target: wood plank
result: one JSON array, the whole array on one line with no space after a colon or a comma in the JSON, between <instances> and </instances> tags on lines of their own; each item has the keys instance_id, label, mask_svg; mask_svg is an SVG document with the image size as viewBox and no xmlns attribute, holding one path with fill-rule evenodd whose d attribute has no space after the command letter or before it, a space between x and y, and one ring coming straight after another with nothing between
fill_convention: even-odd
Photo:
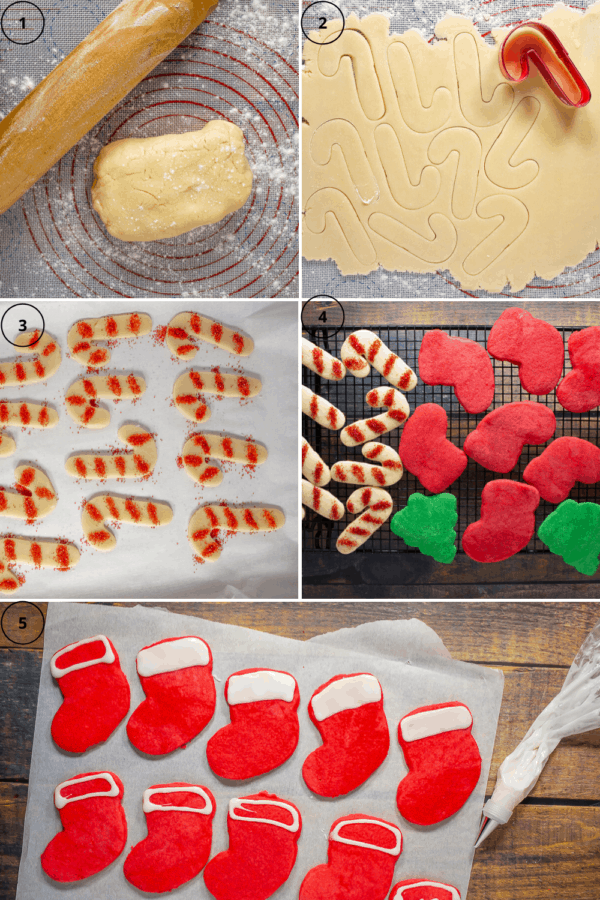
<instances>
[{"instance_id":1,"label":"wood plank","mask_svg":"<svg viewBox=\"0 0 600 900\"><path fill-rule=\"evenodd\" d=\"M35 722L42 657L42 651L11 650L0 651L0 697L2 697L2 714L0 738L0 781L23 781L28 779Z\"/></svg>"},{"instance_id":2,"label":"wood plank","mask_svg":"<svg viewBox=\"0 0 600 900\"><path fill-rule=\"evenodd\" d=\"M23 831L28 789L26 785L20 784L0 784L0 869L2 873L0 880L0 900L14 900L16 889L22 842Z\"/></svg>"},{"instance_id":3,"label":"wood plank","mask_svg":"<svg viewBox=\"0 0 600 900\"><path fill-rule=\"evenodd\" d=\"M587 301L564 301L502 300L492 299L483 301L471 300L451 301L377 300L341 300L345 315L345 326L386 325L392 324L415 325L491 325L507 307L514 306L525 309L537 318L541 318L557 326L584 327L598 323L597 303Z\"/></svg>"},{"instance_id":4,"label":"wood plank","mask_svg":"<svg viewBox=\"0 0 600 900\"><path fill-rule=\"evenodd\" d=\"M304 600L328 600L333 602L348 600L364 601L371 600L458 600L488 599L493 600L545 600L559 596L563 601L596 600L599 593L597 585L589 584L560 585L559 592L554 585L522 584L490 584L481 586L477 584L445 585L355 585L330 584L326 582L322 584L308 584L303 586L302 595Z\"/></svg>"}]
</instances>

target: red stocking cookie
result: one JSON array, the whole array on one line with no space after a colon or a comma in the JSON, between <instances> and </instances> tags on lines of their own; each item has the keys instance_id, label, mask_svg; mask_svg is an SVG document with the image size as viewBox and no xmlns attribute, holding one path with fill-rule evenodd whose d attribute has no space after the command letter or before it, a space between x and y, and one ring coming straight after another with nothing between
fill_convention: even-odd
<instances>
[{"instance_id":1,"label":"red stocking cookie","mask_svg":"<svg viewBox=\"0 0 600 900\"><path fill-rule=\"evenodd\" d=\"M130 741L138 750L151 755L165 754L185 745L200 733L212 718L216 702L216 694L212 672L212 654L207 643L196 635L163 640L142 649L137 655L137 670L146 698L133 713L127 724L127 731Z\"/></svg>"},{"instance_id":2,"label":"red stocking cookie","mask_svg":"<svg viewBox=\"0 0 600 900\"><path fill-rule=\"evenodd\" d=\"M363 784L384 761L389 749L389 730L383 707L383 696L380 683L373 675L366 673L336 676L319 688L312 696L308 708L310 718L319 731L324 744L309 755L304 762L302 774L307 785L316 795L327 797L337 797L348 793Z\"/></svg>"},{"instance_id":3,"label":"red stocking cookie","mask_svg":"<svg viewBox=\"0 0 600 900\"><path fill-rule=\"evenodd\" d=\"M545 321L535 318L528 312L516 307L505 310L493 326L488 337L487 348L492 357L518 365L521 384L528 393L539 395L545 395L552 391L559 381L564 363L564 346L562 337L558 330Z\"/></svg>"},{"instance_id":4,"label":"red stocking cookie","mask_svg":"<svg viewBox=\"0 0 600 900\"><path fill-rule=\"evenodd\" d=\"M467 412L475 414L485 411L493 401L495 385L493 368L489 355L481 345L469 339L458 337L452 337L440 330L434 330L425 334L420 347L418 364L420 376L425 383L431 385L447 385L453 387L458 400Z\"/></svg>"},{"instance_id":5,"label":"red stocking cookie","mask_svg":"<svg viewBox=\"0 0 600 900\"><path fill-rule=\"evenodd\" d=\"M575 413L585 413L600 406L600 327L593 326L571 334L568 343L569 355L573 368L560 383L556 392L556 396L563 408Z\"/></svg>"},{"instance_id":6,"label":"red stocking cookie","mask_svg":"<svg viewBox=\"0 0 600 900\"><path fill-rule=\"evenodd\" d=\"M443 492L462 474L468 463L467 455L446 438L448 420L446 412L441 406L431 403L419 405L405 426L400 443L399 452L402 463L407 470L416 476L424 487L434 493Z\"/></svg>"},{"instance_id":7,"label":"red stocking cookie","mask_svg":"<svg viewBox=\"0 0 600 900\"><path fill-rule=\"evenodd\" d=\"M481 769L481 758L477 744L471 733L473 721L471 712L463 703L451 702L419 708L404 716L399 722L398 737L409 771L408 775L400 782L397 793L397 805L402 816L413 824L427 826L440 822L457 812L465 803L478 783Z\"/></svg>"},{"instance_id":8,"label":"red stocking cookie","mask_svg":"<svg viewBox=\"0 0 600 900\"><path fill-rule=\"evenodd\" d=\"M124 791L123 784L115 774L110 772L93 772L79 775L58 785L54 793L54 801L61 818L63 829L48 844L41 857L42 867L47 875L55 881L63 883L78 881L96 874L111 864L121 853L125 846L127 835L126 817L121 802Z\"/></svg>"},{"instance_id":9,"label":"red stocking cookie","mask_svg":"<svg viewBox=\"0 0 600 900\"><path fill-rule=\"evenodd\" d=\"M481 465L495 472L508 473L517 465L520 455L525 444L543 444L551 438L556 428L556 419L552 410L540 403L525 401L506 404L488 414L466 438L463 445L464 452Z\"/></svg>"},{"instance_id":10,"label":"red stocking cookie","mask_svg":"<svg viewBox=\"0 0 600 900\"><path fill-rule=\"evenodd\" d=\"M218 900L267 900L288 878L296 861L297 843L302 827L300 812L293 804L267 792L230 800L227 823L229 836L229 847L210 861L204 872L204 881L209 892Z\"/></svg>"},{"instance_id":11,"label":"red stocking cookie","mask_svg":"<svg viewBox=\"0 0 600 900\"><path fill-rule=\"evenodd\" d=\"M537 457L528 464L523 473L523 479L539 491L540 496L548 502L559 503L566 499L577 481L592 485L600 480L600 448L585 439L569 436L564 436L555 440Z\"/></svg>"},{"instance_id":12,"label":"red stocking cookie","mask_svg":"<svg viewBox=\"0 0 600 900\"><path fill-rule=\"evenodd\" d=\"M233 780L247 779L269 772L284 763L293 753L298 743L299 727L297 712L300 697L297 682L289 673L272 670L256 669L247 669L231 675L225 685L225 698L230 708L231 723L218 731L208 742L206 750L208 762L213 772L220 777Z\"/></svg>"},{"instance_id":13,"label":"red stocking cookie","mask_svg":"<svg viewBox=\"0 0 600 900\"><path fill-rule=\"evenodd\" d=\"M206 787L179 782L154 785L143 793L143 808L146 818L148 836L133 847L124 862L124 874L128 881L141 891L152 893L161 893L173 890L197 876L205 865L209 857L212 840L212 823L216 809L214 797Z\"/></svg>"},{"instance_id":14,"label":"red stocking cookie","mask_svg":"<svg viewBox=\"0 0 600 900\"><path fill-rule=\"evenodd\" d=\"M385 900L393 879L395 864L402 850L402 836L399 828L381 819L366 815L356 814L343 817L334 822L330 831L328 850L328 863L311 869L305 877L300 889L299 900Z\"/></svg>"},{"instance_id":15,"label":"red stocking cookie","mask_svg":"<svg viewBox=\"0 0 600 900\"><path fill-rule=\"evenodd\" d=\"M389 900L461 900L461 896L458 890L452 886L428 880L418 879L412 879L400 882L392 888Z\"/></svg>"},{"instance_id":16,"label":"red stocking cookie","mask_svg":"<svg viewBox=\"0 0 600 900\"><path fill-rule=\"evenodd\" d=\"M483 489L481 497L481 516L479 520L469 525L463 535L462 546L468 556L478 562L499 562L507 559L524 548L532 537L535 529L535 512L539 504L540 495L536 489L526 484L509 480L495 480L487 483Z\"/></svg>"},{"instance_id":17,"label":"red stocking cookie","mask_svg":"<svg viewBox=\"0 0 600 900\"><path fill-rule=\"evenodd\" d=\"M73 753L81 753L97 744L107 740L128 712L130 703L130 689L125 675L121 669L118 655L114 646L106 636L98 635L68 645L57 652L52 658L50 663L52 676L57 679L64 699L52 722L51 733L54 741L61 749Z\"/></svg>"}]
</instances>

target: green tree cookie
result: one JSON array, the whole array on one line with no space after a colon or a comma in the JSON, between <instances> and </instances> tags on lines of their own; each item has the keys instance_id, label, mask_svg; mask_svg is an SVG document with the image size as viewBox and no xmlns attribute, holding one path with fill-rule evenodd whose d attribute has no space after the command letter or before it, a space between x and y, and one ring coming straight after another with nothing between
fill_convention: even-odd
<instances>
[{"instance_id":1,"label":"green tree cookie","mask_svg":"<svg viewBox=\"0 0 600 900\"><path fill-rule=\"evenodd\" d=\"M538 531L539 538L548 546L552 553L562 556L563 561L581 573L589 576L594 575L600 564L600 505L592 502L579 503L568 498L561 503L542 523Z\"/></svg>"},{"instance_id":2,"label":"green tree cookie","mask_svg":"<svg viewBox=\"0 0 600 900\"><path fill-rule=\"evenodd\" d=\"M392 517L390 529L403 539L407 545L418 548L422 554L432 556L437 562L450 563L454 560L457 551L455 545L456 535L455 528L458 518L456 497L448 492L429 497L419 493L414 493L409 497L407 506Z\"/></svg>"}]
</instances>

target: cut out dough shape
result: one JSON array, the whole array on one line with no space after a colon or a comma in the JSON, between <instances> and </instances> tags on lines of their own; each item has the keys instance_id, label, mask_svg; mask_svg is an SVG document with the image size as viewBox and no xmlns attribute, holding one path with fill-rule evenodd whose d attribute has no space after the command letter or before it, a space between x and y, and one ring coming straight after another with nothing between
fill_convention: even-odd
<instances>
[{"instance_id":1,"label":"cut out dough shape","mask_svg":"<svg viewBox=\"0 0 600 900\"><path fill-rule=\"evenodd\" d=\"M131 452L119 454L90 454L74 455L68 458L64 467L70 476L91 480L96 479L104 480L108 478L143 478L148 476L153 472L157 459L156 444L152 433L138 426L130 424L123 424L118 431L118 438L132 448Z\"/></svg>"},{"instance_id":2,"label":"cut out dough shape","mask_svg":"<svg viewBox=\"0 0 600 900\"><path fill-rule=\"evenodd\" d=\"M278 509L253 506L242 507L216 506L199 507L190 519L188 530L188 538L194 551L203 561L214 562L220 557L222 546L218 537L218 531L250 533L271 532L280 529L285 523L285 515Z\"/></svg>"},{"instance_id":3,"label":"cut out dough shape","mask_svg":"<svg viewBox=\"0 0 600 900\"><path fill-rule=\"evenodd\" d=\"M382 465L369 465L365 463L349 461L340 461L335 463L331 471L331 477L338 482L384 487L397 483L403 475L403 467L399 455L392 447L376 442L369 442L362 447L362 453L366 458L379 461Z\"/></svg>"},{"instance_id":4,"label":"cut out dough shape","mask_svg":"<svg viewBox=\"0 0 600 900\"><path fill-rule=\"evenodd\" d=\"M218 366L211 370L191 370L183 374L176 380L173 390L173 396L176 407L183 416L195 422L207 421L212 413L198 394L209 393L231 398L250 398L258 395L262 389L262 384L259 379L221 372Z\"/></svg>"},{"instance_id":5,"label":"cut out dough shape","mask_svg":"<svg viewBox=\"0 0 600 900\"><path fill-rule=\"evenodd\" d=\"M23 360L19 357L15 362L7 363L0 363L0 388L30 384L46 381L55 374L61 364L61 354L60 347L55 339L46 332L37 341L34 345L29 345L36 340L39 331L29 331L17 336L14 343L23 354L37 354L31 359Z\"/></svg>"},{"instance_id":6,"label":"cut out dough shape","mask_svg":"<svg viewBox=\"0 0 600 900\"><path fill-rule=\"evenodd\" d=\"M340 519L345 515L344 504L331 493L303 479L302 482L302 504L308 507L322 516L328 519L336 521Z\"/></svg>"},{"instance_id":7,"label":"cut out dough shape","mask_svg":"<svg viewBox=\"0 0 600 900\"><path fill-rule=\"evenodd\" d=\"M152 322L150 316L142 313L134 313L80 320L71 327L68 333L67 342L72 357L83 366L94 368L99 368L107 365L111 357L110 349L96 346L98 342L118 339L131 338L148 334L151 330Z\"/></svg>"},{"instance_id":8,"label":"cut out dough shape","mask_svg":"<svg viewBox=\"0 0 600 900\"><path fill-rule=\"evenodd\" d=\"M307 415L320 425L330 430L338 430L345 424L345 415L326 399L316 394L306 386L302 384L302 410L303 414Z\"/></svg>"},{"instance_id":9,"label":"cut out dough shape","mask_svg":"<svg viewBox=\"0 0 600 900\"><path fill-rule=\"evenodd\" d=\"M8 567L14 563L29 565L39 568L52 568L64 571L71 569L79 563L80 553L76 546L67 542L56 540L37 540L21 538L5 537L0 537L0 593L12 593L20 587L20 581Z\"/></svg>"},{"instance_id":10,"label":"cut out dough shape","mask_svg":"<svg viewBox=\"0 0 600 900\"><path fill-rule=\"evenodd\" d=\"M255 345L249 336L228 327L204 315L193 312L182 312L173 317L169 323L165 339L168 347L177 358L190 361L196 354L198 350L197 341L204 341L239 356L249 356L253 351Z\"/></svg>"},{"instance_id":11,"label":"cut out dough shape","mask_svg":"<svg viewBox=\"0 0 600 900\"><path fill-rule=\"evenodd\" d=\"M55 509L58 499L50 480L43 471L33 465L23 465L16 468L15 473L15 479L16 493L6 491L0 487L0 516L12 517L27 520L28 524L45 517Z\"/></svg>"},{"instance_id":12,"label":"cut out dough shape","mask_svg":"<svg viewBox=\"0 0 600 900\"><path fill-rule=\"evenodd\" d=\"M0 402L0 428L7 426L16 425L22 428L38 428L42 429L55 427L60 419L56 410L48 406L24 402ZM15 452L16 444L13 438L4 433L0 432L0 458L10 456Z\"/></svg>"},{"instance_id":13,"label":"cut out dough shape","mask_svg":"<svg viewBox=\"0 0 600 900\"><path fill-rule=\"evenodd\" d=\"M172 521L173 513L171 507L167 504L152 500L144 501L119 496L109 493L93 497L83 508L81 519L84 534L86 538L95 549L105 552L112 550L117 544L116 538L104 525L104 521L115 521L150 527L156 527L168 525Z\"/></svg>"},{"instance_id":14,"label":"cut out dough shape","mask_svg":"<svg viewBox=\"0 0 600 900\"><path fill-rule=\"evenodd\" d=\"M303 436L302 441L302 473L304 478L312 484L316 486L322 487L329 483L331 479L331 471L319 455L311 446Z\"/></svg>"},{"instance_id":15,"label":"cut out dough shape","mask_svg":"<svg viewBox=\"0 0 600 900\"><path fill-rule=\"evenodd\" d=\"M363 513L348 526L337 539L336 548L341 554L351 554L370 538L372 534L390 517L393 507L393 501L389 493L378 488L367 487L353 492L348 499L346 505L349 513Z\"/></svg>"},{"instance_id":16,"label":"cut out dough shape","mask_svg":"<svg viewBox=\"0 0 600 900\"><path fill-rule=\"evenodd\" d=\"M110 421L110 413L108 409L96 405L98 399L109 399L113 400L132 399L144 393L146 389L146 384L143 378L131 374L123 376L94 376L78 379L69 387L65 396L67 412L76 422L84 427L98 429L106 427Z\"/></svg>"},{"instance_id":17,"label":"cut out dough shape","mask_svg":"<svg viewBox=\"0 0 600 900\"><path fill-rule=\"evenodd\" d=\"M379 14L360 19L351 14L337 40L324 44L340 32L340 20L330 20L304 44L303 101L303 254L307 260L334 260L343 275L367 274L378 269L432 273L445 269L467 290L501 291L506 285L518 292L536 275L550 280L591 253L600 239L600 176L596 162L600 154L600 105L593 100L581 109L566 108L538 75L513 85L500 73L499 48L510 29L492 29L495 46L486 41L471 20L449 14L435 24L436 41L413 30L389 35L389 20ZM600 94L600 57L590 51L600 29L600 3L584 11L556 5L540 20L554 31L588 84L593 98ZM332 122L348 123L332 131Z\"/></svg>"},{"instance_id":18,"label":"cut out dough shape","mask_svg":"<svg viewBox=\"0 0 600 900\"><path fill-rule=\"evenodd\" d=\"M370 374L370 364L395 387L405 391L413 390L417 383L417 376L407 365L382 342L376 334L368 330L361 330L351 333L343 344L341 350L342 359L347 369L357 377L364 378Z\"/></svg>"},{"instance_id":19,"label":"cut out dough shape","mask_svg":"<svg viewBox=\"0 0 600 900\"><path fill-rule=\"evenodd\" d=\"M223 471L217 466L210 463L208 459L219 459L251 466L261 465L266 461L268 454L267 448L263 445L250 440L239 439L212 433L200 433L191 436L184 445L182 457L184 469L193 480L204 485L217 486L223 481Z\"/></svg>"}]
</instances>

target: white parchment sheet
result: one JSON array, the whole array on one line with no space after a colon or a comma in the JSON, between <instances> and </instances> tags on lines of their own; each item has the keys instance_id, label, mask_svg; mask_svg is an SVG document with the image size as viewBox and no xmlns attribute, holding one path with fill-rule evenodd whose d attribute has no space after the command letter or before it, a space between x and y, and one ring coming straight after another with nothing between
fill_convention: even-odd
<instances>
[{"instance_id":1,"label":"white parchment sheet","mask_svg":"<svg viewBox=\"0 0 600 900\"><path fill-rule=\"evenodd\" d=\"M29 526L19 520L0 518L0 534L12 533L25 537L66 539L79 547L82 560L69 572L16 566L26 583L14 594L19 599L132 599L165 598L285 599L297 597L298 435L298 304L293 301L104 301L32 301L44 317L46 329L60 344L63 358L58 372L45 383L0 389L0 400L47 402L59 411L59 425L49 430L8 428L17 445L16 454L0 460L0 485L9 489L14 485L14 468L27 461L46 471L58 494L57 508L38 524ZM111 342L111 361L99 374L135 374L145 379L148 389L137 401L101 401L110 410L111 422L105 429L82 428L68 415L64 398L66 389L87 370L68 355L67 333L76 320L136 311L152 317L152 333L147 336ZM228 537L219 561L199 565L186 535L191 514L201 505L225 501L234 505L245 503L279 507L286 515L285 526L276 533ZM149 480L130 479L99 481L76 480L65 472L65 461L72 453L123 451L127 449L117 438L118 428L131 421L155 433L158 453L157 465ZM154 528L107 524L117 537L115 550L101 553L82 540L81 513L84 501L108 490L120 495L169 502L174 516L169 526ZM223 463L224 479L218 487L200 486L177 463L188 435L202 431L222 433L236 437L251 437L268 447L268 460L253 473L233 463ZM199 426L182 416L171 400L175 379L192 368L207 369L215 367L261 378L263 391L250 401L204 395L213 415ZM240 358L202 341L193 361L177 360L153 333L182 311L196 311L251 335L256 347L250 357ZM16 359L15 348L0 334L0 362ZM0 304L0 317L11 304Z\"/></svg>"},{"instance_id":2,"label":"white parchment sheet","mask_svg":"<svg viewBox=\"0 0 600 900\"><path fill-rule=\"evenodd\" d=\"M396 867L394 882L413 877L426 877L455 885L465 899L503 691L502 672L446 658L437 635L420 622L382 622L334 634L329 645L325 638L301 642L242 628L166 612L154 607L117 608L101 605L49 604L17 900L48 900L68 896L76 900L125 900L141 895L125 880L121 866L130 848L147 835L141 804L143 791L153 783L176 781L205 784L214 793L217 802L211 857L228 847L226 820L229 799L267 790L295 803L301 811L303 826L297 861L288 881L273 896L278 900L294 900L307 870L327 860L327 838L332 822L347 814L375 815L400 826L405 846ZM79 756L63 753L51 742L50 723L63 698L49 671L50 656L68 643L99 633L106 633L115 644L132 689L131 712L144 698L135 669L135 655L143 646L166 637L198 634L208 641L213 652L217 694L217 710L208 728L185 748L163 758L149 758L138 753L128 741L124 721L106 743ZM473 712L473 733L484 761L478 786L463 808L454 817L432 828L414 827L400 817L394 800L398 784L407 771L397 739L399 717L419 706L454 700L464 701ZM326 800L312 795L301 778L301 768L306 755L321 744L320 739L308 716L307 705L312 693L333 675L366 671L373 673L382 684L392 746L385 762L366 783L345 798ZM227 782L214 776L205 760L206 741L230 720L223 694L225 679L236 670L262 666L288 671L296 677L300 688L300 742L292 758L277 770L246 782ZM113 865L84 882L62 887L45 876L38 858L61 825L52 800L55 785L82 772L113 770L125 784L124 806L129 830L125 852ZM179 898L211 899L201 875L172 893ZM364 652L373 641L374 655L354 650L354 641Z\"/></svg>"}]
</instances>

